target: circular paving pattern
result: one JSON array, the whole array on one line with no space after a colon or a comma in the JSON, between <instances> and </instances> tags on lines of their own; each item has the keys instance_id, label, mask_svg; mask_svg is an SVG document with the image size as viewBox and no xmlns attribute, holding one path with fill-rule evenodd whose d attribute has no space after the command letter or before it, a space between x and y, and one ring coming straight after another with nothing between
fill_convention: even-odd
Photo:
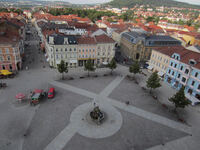
<instances>
[{"instance_id":1,"label":"circular paving pattern","mask_svg":"<svg viewBox=\"0 0 200 150\"><path fill-rule=\"evenodd\" d=\"M103 124L98 125L94 122L93 122L89 116L89 114L92 110L94 107L93 103L91 101L90 103L86 103L81 105L74 109L72 113L71 114L70 121L73 125L73 122L76 126L80 126L79 127L78 133L83 136L90 138L103 138L111 136L114 134L121 128L123 120L120 112L115 108L111 105L109 103L105 102L98 103L99 108L105 113L105 118L102 123Z\"/></svg>"}]
</instances>

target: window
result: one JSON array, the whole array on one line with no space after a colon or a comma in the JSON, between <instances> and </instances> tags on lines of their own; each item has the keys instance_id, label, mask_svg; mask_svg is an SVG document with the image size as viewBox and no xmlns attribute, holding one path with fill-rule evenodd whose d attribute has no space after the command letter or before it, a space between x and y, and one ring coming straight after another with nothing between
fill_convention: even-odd
<instances>
[{"instance_id":1,"label":"window","mask_svg":"<svg viewBox=\"0 0 200 150\"><path fill-rule=\"evenodd\" d=\"M184 76L182 79L183 84L184 82L185 84L186 79Z\"/></svg>"},{"instance_id":2,"label":"window","mask_svg":"<svg viewBox=\"0 0 200 150\"><path fill-rule=\"evenodd\" d=\"M177 78L180 78L180 74L179 73Z\"/></svg>"},{"instance_id":3,"label":"window","mask_svg":"<svg viewBox=\"0 0 200 150\"><path fill-rule=\"evenodd\" d=\"M189 89L188 92L190 95L193 93L192 89Z\"/></svg>"},{"instance_id":4,"label":"window","mask_svg":"<svg viewBox=\"0 0 200 150\"><path fill-rule=\"evenodd\" d=\"M81 51L84 52L84 49Z\"/></svg>"},{"instance_id":5,"label":"window","mask_svg":"<svg viewBox=\"0 0 200 150\"><path fill-rule=\"evenodd\" d=\"M70 53L72 51L71 47L70 49Z\"/></svg>"},{"instance_id":6,"label":"window","mask_svg":"<svg viewBox=\"0 0 200 150\"><path fill-rule=\"evenodd\" d=\"M0 54L2 54L2 49L0 49Z\"/></svg>"},{"instance_id":7,"label":"window","mask_svg":"<svg viewBox=\"0 0 200 150\"><path fill-rule=\"evenodd\" d=\"M177 66L177 64L175 64L174 68L178 67Z\"/></svg>"},{"instance_id":8,"label":"window","mask_svg":"<svg viewBox=\"0 0 200 150\"><path fill-rule=\"evenodd\" d=\"M76 48L74 48L75 53L76 52Z\"/></svg>"},{"instance_id":9,"label":"window","mask_svg":"<svg viewBox=\"0 0 200 150\"><path fill-rule=\"evenodd\" d=\"M174 71L173 70L172 75L174 75Z\"/></svg>"},{"instance_id":10,"label":"window","mask_svg":"<svg viewBox=\"0 0 200 150\"><path fill-rule=\"evenodd\" d=\"M183 70L183 66L181 66L180 70Z\"/></svg>"},{"instance_id":11,"label":"window","mask_svg":"<svg viewBox=\"0 0 200 150\"><path fill-rule=\"evenodd\" d=\"M58 49L56 49L56 52L58 52Z\"/></svg>"},{"instance_id":12,"label":"window","mask_svg":"<svg viewBox=\"0 0 200 150\"><path fill-rule=\"evenodd\" d=\"M7 60L10 61L11 59L11 57L9 56L7 56Z\"/></svg>"},{"instance_id":13,"label":"window","mask_svg":"<svg viewBox=\"0 0 200 150\"><path fill-rule=\"evenodd\" d=\"M198 77L198 72L196 72L195 75L195 77Z\"/></svg>"},{"instance_id":14,"label":"window","mask_svg":"<svg viewBox=\"0 0 200 150\"><path fill-rule=\"evenodd\" d=\"M192 81L191 85L194 86L195 82L196 81Z\"/></svg>"},{"instance_id":15,"label":"window","mask_svg":"<svg viewBox=\"0 0 200 150\"><path fill-rule=\"evenodd\" d=\"M7 48L5 49L7 54L9 54L9 48Z\"/></svg>"},{"instance_id":16,"label":"window","mask_svg":"<svg viewBox=\"0 0 200 150\"><path fill-rule=\"evenodd\" d=\"M12 65L10 63L9 67L11 71L12 69Z\"/></svg>"},{"instance_id":17,"label":"window","mask_svg":"<svg viewBox=\"0 0 200 150\"><path fill-rule=\"evenodd\" d=\"M189 73L189 69L185 69L185 73L188 74Z\"/></svg>"},{"instance_id":18,"label":"window","mask_svg":"<svg viewBox=\"0 0 200 150\"><path fill-rule=\"evenodd\" d=\"M3 57L1 55L0 57L0 61L3 61Z\"/></svg>"},{"instance_id":19,"label":"window","mask_svg":"<svg viewBox=\"0 0 200 150\"><path fill-rule=\"evenodd\" d=\"M62 48L60 50L62 53Z\"/></svg>"},{"instance_id":20,"label":"window","mask_svg":"<svg viewBox=\"0 0 200 150\"><path fill-rule=\"evenodd\" d=\"M173 66L173 62L171 62L170 66Z\"/></svg>"},{"instance_id":21,"label":"window","mask_svg":"<svg viewBox=\"0 0 200 150\"><path fill-rule=\"evenodd\" d=\"M200 83L198 86L198 90L200 90Z\"/></svg>"},{"instance_id":22,"label":"window","mask_svg":"<svg viewBox=\"0 0 200 150\"><path fill-rule=\"evenodd\" d=\"M67 48L65 48L66 53L67 52Z\"/></svg>"},{"instance_id":23,"label":"window","mask_svg":"<svg viewBox=\"0 0 200 150\"><path fill-rule=\"evenodd\" d=\"M170 75L171 71L171 70L169 70L168 72Z\"/></svg>"},{"instance_id":24,"label":"window","mask_svg":"<svg viewBox=\"0 0 200 150\"><path fill-rule=\"evenodd\" d=\"M5 66L3 65L2 64L2 69L5 70Z\"/></svg>"}]
</instances>

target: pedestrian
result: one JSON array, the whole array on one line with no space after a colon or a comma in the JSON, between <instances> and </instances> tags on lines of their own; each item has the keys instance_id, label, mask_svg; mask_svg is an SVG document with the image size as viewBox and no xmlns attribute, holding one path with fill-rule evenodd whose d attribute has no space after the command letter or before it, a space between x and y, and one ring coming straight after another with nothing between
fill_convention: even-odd
<instances>
[{"instance_id":1,"label":"pedestrian","mask_svg":"<svg viewBox=\"0 0 200 150\"><path fill-rule=\"evenodd\" d=\"M26 66L26 70L28 70L28 66Z\"/></svg>"}]
</instances>

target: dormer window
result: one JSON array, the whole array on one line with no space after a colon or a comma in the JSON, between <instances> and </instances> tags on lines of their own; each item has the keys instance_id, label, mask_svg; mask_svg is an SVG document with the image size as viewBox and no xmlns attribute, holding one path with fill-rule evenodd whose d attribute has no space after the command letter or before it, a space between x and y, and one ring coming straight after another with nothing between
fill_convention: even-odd
<instances>
[{"instance_id":1,"label":"dormer window","mask_svg":"<svg viewBox=\"0 0 200 150\"><path fill-rule=\"evenodd\" d=\"M190 59L189 62L190 65L195 65L196 63L196 61L192 59Z\"/></svg>"}]
</instances>

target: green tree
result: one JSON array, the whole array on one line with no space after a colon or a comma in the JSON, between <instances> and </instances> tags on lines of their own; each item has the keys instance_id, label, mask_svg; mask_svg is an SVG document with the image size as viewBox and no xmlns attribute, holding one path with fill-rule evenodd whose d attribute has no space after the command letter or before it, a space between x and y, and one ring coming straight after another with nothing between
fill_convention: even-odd
<instances>
[{"instance_id":1,"label":"green tree","mask_svg":"<svg viewBox=\"0 0 200 150\"><path fill-rule=\"evenodd\" d=\"M116 69L117 65L115 59L113 58L108 65L108 68L111 69L111 76L112 74L114 69Z\"/></svg>"},{"instance_id":2,"label":"green tree","mask_svg":"<svg viewBox=\"0 0 200 150\"><path fill-rule=\"evenodd\" d=\"M68 71L68 64L66 63L62 60L61 60L60 64L57 65L58 72L62 74L62 79L64 79L64 73L67 73Z\"/></svg>"},{"instance_id":3,"label":"green tree","mask_svg":"<svg viewBox=\"0 0 200 150\"><path fill-rule=\"evenodd\" d=\"M149 17L145 20L148 22L150 22L154 21L155 18L153 17Z\"/></svg>"},{"instance_id":4,"label":"green tree","mask_svg":"<svg viewBox=\"0 0 200 150\"><path fill-rule=\"evenodd\" d=\"M185 97L184 89L186 88L183 86L175 95L170 98L169 97L169 101L173 103L175 105L175 109L174 110L175 112L178 107L181 108L186 108L184 107L190 104L190 101L186 99L188 98Z\"/></svg>"},{"instance_id":5,"label":"green tree","mask_svg":"<svg viewBox=\"0 0 200 150\"><path fill-rule=\"evenodd\" d=\"M134 62L129 68L129 72L135 74L139 73L140 71L140 67L138 62Z\"/></svg>"},{"instance_id":6,"label":"green tree","mask_svg":"<svg viewBox=\"0 0 200 150\"><path fill-rule=\"evenodd\" d=\"M161 87L159 86L161 86L160 81L160 79L157 73L158 72L153 72L151 76L150 76L146 82L146 86L149 88L150 88L150 94L153 88L154 89Z\"/></svg>"},{"instance_id":7,"label":"green tree","mask_svg":"<svg viewBox=\"0 0 200 150\"><path fill-rule=\"evenodd\" d=\"M95 71L96 68L94 66L94 62L93 64L91 59L90 59L88 60L87 60L84 66L85 70L88 71L88 78L90 76L89 73L91 71Z\"/></svg>"}]
</instances>

